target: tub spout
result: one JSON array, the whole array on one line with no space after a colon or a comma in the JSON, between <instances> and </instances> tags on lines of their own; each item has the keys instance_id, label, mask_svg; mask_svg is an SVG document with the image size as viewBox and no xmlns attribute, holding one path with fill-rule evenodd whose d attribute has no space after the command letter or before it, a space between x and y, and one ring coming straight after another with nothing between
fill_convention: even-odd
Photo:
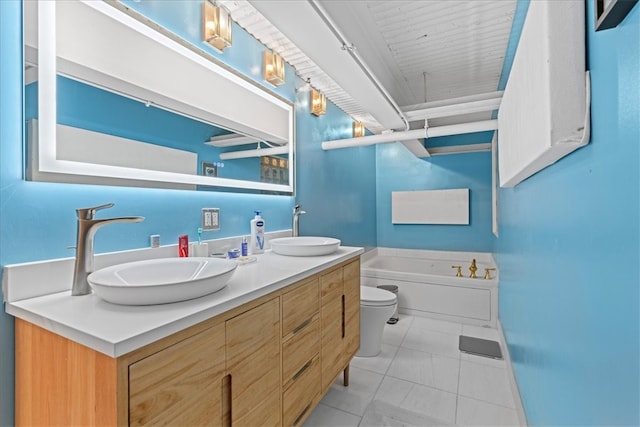
<instances>
[{"instance_id":1,"label":"tub spout","mask_svg":"<svg viewBox=\"0 0 640 427\"><path fill-rule=\"evenodd\" d=\"M469 278L477 278L476 272L478 268L477 267L476 263L476 259L473 259L471 264L469 268L470 274Z\"/></svg>"}]
</instances>

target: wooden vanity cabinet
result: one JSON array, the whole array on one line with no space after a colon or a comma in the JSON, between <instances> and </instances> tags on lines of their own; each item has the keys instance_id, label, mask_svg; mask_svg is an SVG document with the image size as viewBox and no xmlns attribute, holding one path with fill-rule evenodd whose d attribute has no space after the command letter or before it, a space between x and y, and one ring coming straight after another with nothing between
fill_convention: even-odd
<instances>
[{"instance_id":1,"label":"wooden vanity cabinet","mask_svg":"<svg viewBox=\"0 0 640 427\"><path fill-rule=\"evenodd\" d=\"M259 306L226 321L226 355L230 389L230 423L224 425L243 426L281 426L280 396L280 298L275 298Z\"/></svg>"},{"instance_id":2,"label":"wooden vanity cabinet","mask_svg":"<svg viewBox=\"0 0 640 427\"><path fill-rule=\"evenodd\" d=\"M282 295L282 359L283 426L296 426L301 424L310 413L314 405L320 398L321 389L320 360L319 277L314 276L309 279L303 281Z\"/></svg>"},{"instance_id":3,"label":"wooden vanity cabinet","mask_svg":"<svg viewBox=\"0 0 640 427\"><path fill-rule=\"evenodd\" d=\"M225 368L225 324L221 323L141 360L129 366L129 422L130 426L151 425L173 425L194 426L222 424L223 399Z\"/></svg>"},{"instance_id":4,"label":"wooden vanity cabinet","mask_svg":"<svg viewBox=\"0 0 640 427\"><path fill-rule=\"evenodd\" d=\"M176 425L193 426L216 425L248 425L275 426L280 425L280 347L279 343L280 325L279 298L275 298L149 356L129 366L129 424L133 426L146 425Z\"/></svg>"},{"instance_id":5,"label":"wooden vanity cabinet","mask_svg":"<svg viewBox=\"0 0 640 427\"><path fill-rule=\"evenodd\" d=\"M117 358L112 358L20 319L16 319L16 425L212 425L216 426L247 425L274 426L303 424L341 370L348 374L348 365L359 346L359 257L200 323Z\"/></svg>"},{"instance_id":6,"label":"wooden vanity cabinet","mask_svg":"<svg viewBox=\"0 0 640 427\"><path fill-rule=\"evenodd\" d=\"M349 376L349 363L359 348L360 340L360 258L334 268L320 276L321 310L321 346L322 350L321 359L322 390L323 394L327 391L342 370L344 374L344 383L348 386Z\"/></svg>"}]
</instances>

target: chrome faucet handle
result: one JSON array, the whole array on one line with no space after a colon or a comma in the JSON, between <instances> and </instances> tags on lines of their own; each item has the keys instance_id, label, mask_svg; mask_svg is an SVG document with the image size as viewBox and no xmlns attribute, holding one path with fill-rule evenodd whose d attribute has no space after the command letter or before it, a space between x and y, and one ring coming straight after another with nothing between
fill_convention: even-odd
<instances>
[{"instance_id":1,"label":"chrome faucet handle","mask_svg":"<svg viewBox=\"0 0 640 427\"><path fill-rule=\"evenodd\" d=\"M115 203L109 203L94 207L76 209L78 219L89 220L94 219L96 211L113 207Z\"/></svg>"}]
</instances>

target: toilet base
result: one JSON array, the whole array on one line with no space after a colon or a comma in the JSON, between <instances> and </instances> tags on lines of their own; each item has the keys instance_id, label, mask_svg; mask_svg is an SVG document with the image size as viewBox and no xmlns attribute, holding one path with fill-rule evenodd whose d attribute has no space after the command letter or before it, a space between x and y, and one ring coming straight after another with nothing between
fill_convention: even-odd
<instances>
[{"instance_id":1,"label":"toilet base","mask_svg":"<svg viewBox=\"0 0 640 427\"><path fill-rule=\"evenodd\" d=\"M383 333L386 323L393 314L397 304L389 306L361 306L360 339L360 348L356 355L358 357L374 357L380 354L381 350Z\"/></svg>"}]
</instances>

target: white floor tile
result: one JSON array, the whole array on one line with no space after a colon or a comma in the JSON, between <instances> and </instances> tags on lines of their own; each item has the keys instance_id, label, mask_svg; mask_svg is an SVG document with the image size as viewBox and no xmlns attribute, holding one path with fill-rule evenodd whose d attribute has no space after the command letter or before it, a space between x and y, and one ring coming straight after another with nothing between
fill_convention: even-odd
<instances>
[{"instance_id":1,"label":"white floor tile","mask_svg":"<svg viewBox=\"0 0 640 427\"><path fill-rule=\"evenodd\" d=\"M357 427L361 421L361 417L327 406L323 404L319 404L305 422L302 426L311 427L333 427L337 426L352 427L350 426Z\"/></svg>"},{"instance_id":2,"label":"white floor tile","mask_svg":"<svg viewBox=\"0 0 640 427\"><path fill-rule=\"evenodd\" d=\"M495 368L506 369L506 363L504 359L495 359L461 352L461 360L476 363L483 364L495 367Z\"/></svg>"},{"instance_id":3,"label":"white floor tile","mask_svg":"<svg viewBox=\"0 0 640 427\"><path fill-rule=\"evenodd\" d=\"M484 339L491 340L499 342L499 334L497 330L493 328L484 327L472 325L462 325L462 334L468 336Z\"/></svg>"},{"instance_id":4,"label":"white floor tile","mask_svg":"<svg viewBox=\"0 0 640 427\"><path fill-rule=\"evenodd\" d=\"M369 406L362 419L359 427L431 427L452 426L454 425L416 412L414 412L396 406L390 405L382 401L374 400Z\"/></svg>"},{"instance_id":5,"label":"white floor tile","mask_svg":"<svg viewBox=\"0 0 640 427\"><path fill-rule=\"evenodd\" d=\"M400 347L409 348L435 354L456 358L460 358L460 352L458 348L459 342L459 334L446 333L423 328L417 318L407 332L407 333Z\"/></svg>"},{"instance_id":6,"label":"white floor tile","mask_svg":"<svg viewBox=\"0 0 640 427\"><path fill-rule=\"evenodd\" d=\"M462 396L459 395L456 418L456 424L460 426L519 426L519 421L515 409L505 408L505 407L484 402Z\"/></svg>"},{"instance_id":7,"label":"white floor tile","mask_svg":"<svg viewBox=\"0 0 640 427\"><path fill-rule=\"evenodd\" d=\"M354 357L350 366L375 372L382 374L386 373L399 347L389 345L382 343L381 353L374 357Z\"/></svg>"},{"instance_id":8,"label":"white floor tile","mask_svg":"<svg viewBox=\"0 0 640 427\"><path fill-rule=\"evenodd\" d=\"M498 330L400 314L400 321L395 325L386 325L384 330L382 352L376 358L354 358L351 365L350 386L345 388L339 378L306 422L304 426L430 426L517 426L519 422L507 374L506 362L459 352L458 347L459 334L499 341Z\"/></svg>"},{"instance_id":9,"label":"white floor tile","mask_svg":"<svg viewBox=\"0 0 640 427\"><path fill-rule=\"evenodd\" d=\"M459 359L451 358L401 347L398 351L387 373L391 377L397 378L439 389L455 393L457 392L459 371Z\"/></svg>"},{"instance_id":10,"label":"white floor tile","mask_svg":"<svg viewBox=\"0 0 640 427\"><path fill-rule=\"evenodd\" d=\"M399 320L396 324L392 325L386 324L384 328L382 341L386 344L394 346L400 346L406 334L414 319L414 317L409 315L405 315L399 314Z\"/></svg>"},{"instance_id":11,"label":"white floor tile","mask_svg":"<svg viewBox=\"0 0 640 427\"><path fill-rule=\"evenodd\" d=\"M419 415L437 419L445 422L449 424L454 424L455 420L456 406L456 394L447 392L429 387L390 377L385 377L373 400L380 401L385 403L411 412Z\"/></svg>"},{"instance_id":12,"label":"white floor tile","mask_svg":"<svg viewBox=\"0 0 640 427\"><path fill-rule=\"evenodd\" d=\"M459 335L462 331L463 325L453 322L443 320L420 317L415 317L413 324L422 329L424 329L446 333L455 335Z\"/></svg>"},{"instance_id":13,"label":"white floor tile","mask_svg":"<svg viewBox=\"0 0 640 427\"><path fill-rule=\"evenodd\" d=\"M371 371L360 369L355 367L351 367L350 372L350 379L348 387L343 386L342 377L338 378L321 401L323 404L360 416L364 414L366 408L373 398L382 380L383 375Z\"/></svg>"},{"instance_id":14,"label":"white floor tile","mask_svg":"<svg viewBox=\"0 0 640 427\"><path fill-rule=\"evenodd\" d=\"M506 368L500 368L479 363L475 363L464 360L461 360L460 375L459 395L468 397L511 408L515 408L513 396L507 374Z\"/></svg>"}]
</instances>

